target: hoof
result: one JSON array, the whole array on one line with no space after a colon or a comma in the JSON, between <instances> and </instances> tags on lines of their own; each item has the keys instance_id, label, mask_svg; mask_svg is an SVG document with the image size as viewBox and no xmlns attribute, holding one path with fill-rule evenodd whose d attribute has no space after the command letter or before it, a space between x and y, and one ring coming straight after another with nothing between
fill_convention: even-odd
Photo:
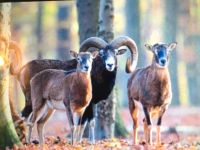
<instances>
[{"instance_id":1,"label":"hoof","mask_svg":"<svg viewBox=\"0 0 200 150\"><path fill-rule=\"evenodd\" d=\"M39 143L39 141L37 140L33 140L32 142L33 144L38 145Z\"/></svg>"}]
</instances>

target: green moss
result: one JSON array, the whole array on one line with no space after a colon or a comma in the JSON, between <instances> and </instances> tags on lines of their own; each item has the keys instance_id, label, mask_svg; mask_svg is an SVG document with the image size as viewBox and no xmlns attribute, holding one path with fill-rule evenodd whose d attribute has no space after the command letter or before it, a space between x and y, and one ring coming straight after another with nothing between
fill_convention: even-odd
<instances>
[{"instance_id":1,"label":"green moss","mask_svg":"<svg viewBox=\"0 0 200 150\"><path fill-rule=\"evenodd\" d=\"M16 145L21 146L21 144L17 135L14 127L13 124L12 120L6 123L4 121L4 126L0 126L0 149L2 150L6 148L7 146L11 147L15 144L18 144Z\"/></svg>"}]
</instances>

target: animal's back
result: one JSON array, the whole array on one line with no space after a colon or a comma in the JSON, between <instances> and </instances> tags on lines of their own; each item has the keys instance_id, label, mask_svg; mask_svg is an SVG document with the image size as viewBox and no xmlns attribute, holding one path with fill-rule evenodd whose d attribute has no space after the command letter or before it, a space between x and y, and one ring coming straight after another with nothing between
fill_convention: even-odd
<instances>
[{"instance_id":1,"label":"animal's back","mask_svg":"<svg viewBox=\"0 0 200 150\"><path fill-rule=\"evenodd\" d=\"M44 59L42 60L35 60L31 61L24 66L22 68L18 76L19 81L20 80L22 88L27 89L29 89L30 84L29 84L32 77L34 76L38 73L46 69L60 69L68 71L68 70L75 69L77 64L76 60L75 59L68 61L54 60L48 59Z\"/></svg>"}]
</instances>

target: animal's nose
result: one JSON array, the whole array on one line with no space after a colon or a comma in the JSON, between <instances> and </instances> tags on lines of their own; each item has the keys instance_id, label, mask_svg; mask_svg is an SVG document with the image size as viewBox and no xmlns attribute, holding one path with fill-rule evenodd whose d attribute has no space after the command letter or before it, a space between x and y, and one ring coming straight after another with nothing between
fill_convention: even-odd
<instances>
[{"instance_id":1,"label":"animal's nose","mask_svg":"<svg viewBox=\"0 0 200 150\"><path fill-rule=\"evenodd\" d=\"M161 59L160 61L164 66L166 63L166 59Z\"/></svg>"},{"instance_id":2,"label":"animal's nose","mask_svg":"<svg viewBox=\"0 0 200 150\"><path fill-rule=\"evenodd\" d=\"M88 70L89 66L84 66L85 69Z\"/></svg>"},{"instance_id":3,"label":"animal's nose","mask_svg":"<svg viewBox=\"0 0 200 150\"><path fill-rule=\"evenodd\" d=\"M111 68L113 65L114 64L106 64Z\"/></svg>"}]
</instances>

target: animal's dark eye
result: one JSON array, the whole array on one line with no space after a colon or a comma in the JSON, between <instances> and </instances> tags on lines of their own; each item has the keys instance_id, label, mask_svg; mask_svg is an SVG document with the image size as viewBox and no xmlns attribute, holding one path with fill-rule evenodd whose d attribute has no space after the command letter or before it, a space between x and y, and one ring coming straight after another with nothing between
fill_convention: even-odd
<instances>
[{"instance_id":1,"label":"animal's dark eye","mask_svg":"<svg viewBox=\"0 0 200 150\"><path fill-rule=\"evenodd\" d=\"M81 61L82 60L78 57L77 56L77 61Z\"/></svg>"}]
</instances>

